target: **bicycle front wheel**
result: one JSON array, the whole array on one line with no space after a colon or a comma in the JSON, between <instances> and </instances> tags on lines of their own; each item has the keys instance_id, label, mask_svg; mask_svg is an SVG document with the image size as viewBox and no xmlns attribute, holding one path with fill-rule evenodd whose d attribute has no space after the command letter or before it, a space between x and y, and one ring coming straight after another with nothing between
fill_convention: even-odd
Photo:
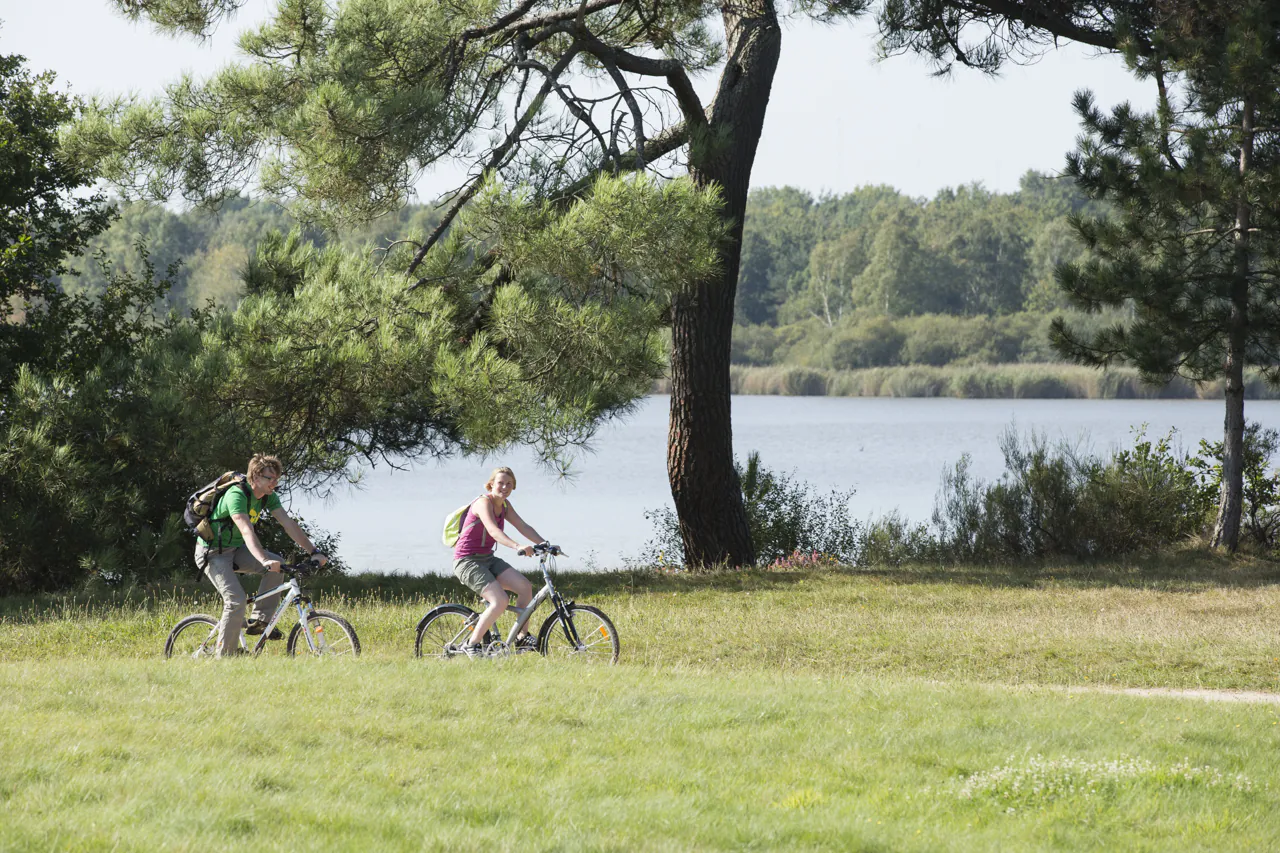
<instances>
[{"instance_id":1,"label":"bicycle front wheel","mask_svg":"<svg viewBox=\"0 0 1280 853\"><path fill-rule=\"evenodd\" d=\"M288 655L308 653L318 656L359 656L361 649L356 633L348 621L334 613L324 610L314 610L308 615L305 630L302 622L295 624L288 638L286 649ZM307 631L314 649L307 643L307 638L303 636L303 630Z\"/></svg>"},{"instance_id":2,"label":"bicycle front wheel","mask_svg":"<svg viewBox=\"0 0 1280 853\"><path fill-rule=\"evenodd\" d=\"M460 650L469 640L479 615L471 608L458 604L445 604L437 607L428 612L418 624L415 645L415 656L439 659L443 660L466 655ZM484 637L485 647L498 639L498 635L491 628Z\"/></svg>"},{"instance_id":3,"label":"bicycle front wheel","mask_svg":"<svg viewBox=\"0 0 1280 853\"><path fill-rule=\"evenodd\" d=\"M555 613L547 619L539 631L538 642L539 650L545 657L567 659L592 663L617 663L620 651L620 644L616 630L608 617L596 607L575 604L566 609L567 621L564 613Z\"/></svg>"},{"instance_id":4,"label":"bicycle front wheel","mask_svg":"<svg viewBox=\"0 0 1280 853\"><path fill-rule=\"evenodd\" d=\"M217 629L217 621L214 617L204 614L195 614L182 619L173 629L167 638L164 649L164 655L166 659L175 657L196 659L216 657Z\"/></svg>"}]
</instances>

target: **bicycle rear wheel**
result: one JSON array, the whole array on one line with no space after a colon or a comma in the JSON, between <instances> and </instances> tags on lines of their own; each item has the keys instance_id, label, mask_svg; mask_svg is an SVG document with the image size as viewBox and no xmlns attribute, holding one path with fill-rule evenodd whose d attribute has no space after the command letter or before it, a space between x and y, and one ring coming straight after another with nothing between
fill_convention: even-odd
<instances>
[{"instance_id":1,"label":"bicycle rear wheel","mask_svg":"<svg viewBox=\"0 0 1280 853\"><path fill-rule=\"evenodd\" d=\"M620 651L620 641L611 620L600 610L592 606L575 604L567 607L568 621L566 622L562 613L554 613L544 623L539 632L538 639L539 652L550 658L570 659L590 663L617 663Z\"/></svg>"},{"instance_id":2,"label":"bicycle rear wheel","mask_svg":"<svg viewBox=\"0 0 1280 853\"><path fill-rule=\"evenodd\" d=\"M214 617L204 614L196 614L183 618L173 629L165 642L164 655L166 659L175 657L196 659L216 657L217 629L217 621Z\"/></svg>"},{"instance_id":3,"label":"bicycle rear wheel","mask_svg":"<svg viewBox=\"0 0 1280 853\"><path fill-rule=\"evenodd\" d=\"M437 607L428 612L418 624L415 643L415 656L439 659L450 659L456 657L466 658L460 647L469 641L479 614L470 608L459 604L445 604ZM491 628L486 633L484 640L486 646L500 638Z\"/></svg>"},{"instance_id":4,"label":"bicycle rear wheel","mask_svg":"<svg viewBox=\"0 0 1280 853\"><path fill-rule=\"evenodd\" d=\"M359 656L361 649L356 633L348 621L334 613L324 610L312 610L308 616L306 628L316 648L312 650L302 635L304 627L302 622L295 624L288 638L286 649L288 655L308 653L318 656Z\"/></svg>"}]
</instances>

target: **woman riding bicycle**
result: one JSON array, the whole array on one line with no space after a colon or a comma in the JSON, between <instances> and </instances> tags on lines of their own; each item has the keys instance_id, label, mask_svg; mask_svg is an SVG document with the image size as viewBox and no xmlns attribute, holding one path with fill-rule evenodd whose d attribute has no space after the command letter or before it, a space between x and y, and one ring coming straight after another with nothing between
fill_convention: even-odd
<instances>
[{"instance_id":1,"label":"woman riding bicycle","mask_svg":"<svg viewBox=\"0 0 1280 853\"><path fill-rule=\"evenodd\" d=\"M269 512L298 546L312 555L321 566L328 561L315 547L298 523L287 514L275 492L282 472L281 462L276 457L257 454L249 461L245 480L224 493L210 515L215 540L208 544L198 538L195 553L196 564L210 579L224 600L224 609L218 625L217 653L220 658L240 653L239 640L247 598L236 572L262 575L259 591L272 590L285 581L279 570L283 561L280 556L264 549L253 527L262 516ZM260 633L271 616L255 610L247 630L249 634Z\"/></svg>"},{"instance_id":2,"label":"woman riding bicycle","mask_svg":"<svg viewBox=\"0 0 1280 853\"><path fill-rule=\"evenodd\" d=\"M533 556L534 546L521 546L503 531L507 519L522 534L534 543L542 542L543 538L520 517L507 498L516 486L515 475L510 467L500 467L493 470L485 487L486 493L471 504L464 518L460 535L454 547L454 572L460 581L483 598L488 605L479 618L463 651L471 658L483 654L483 637L508 606L507 589L516 594L518 607L527 607L532 599L532 586L526 578L493 553L495 542L514 549L522 556ZM517 650L534 648L535 638L526 631L516 642Z\"/></svg>"}]
</instances>

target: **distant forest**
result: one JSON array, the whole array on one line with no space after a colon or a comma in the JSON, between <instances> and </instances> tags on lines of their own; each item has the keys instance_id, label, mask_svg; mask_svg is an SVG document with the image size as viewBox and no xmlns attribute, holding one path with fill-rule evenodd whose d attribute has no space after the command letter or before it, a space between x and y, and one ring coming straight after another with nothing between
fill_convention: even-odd
<instances>
[{"instance_id":1,"label":"distant forest","mask_svg":"<svg viewBox=\"0 0 1280 853\"><path fill-rule=\"evenodd\" d=\"M887 186L866 186L844 195L815 196L790 187L755 189L750 196L745 223L732 361L741 365L791 365L836 369L905 365L933 365L1060 361L1047 342L1048 317L1066 308L1054 280L1055 265L1083 257L1067 219L1073 212L1097 213L1097 205L1081 195L1072 182L1028 171L1015 193L992 193L975 184L944 190L931 199L913 198ZM105 282L101 263L137 271L141 245L158 271L173 267L169 305L180 310L212 302L233 305L243 291L242 277L254 245L270 230L289 231L294 225L286 213L272 205L234 197L215 214L199 211L179 213L154 205L124 205L115 226L95 240L90 253L75 264L77 275L63 277L68 291L101 289ZM303 232L316 246L331 242L374 250L394 235L429 231L437 221L433 208L418 204L360 229L339 233Z\"/></svg>"}]
</instances>

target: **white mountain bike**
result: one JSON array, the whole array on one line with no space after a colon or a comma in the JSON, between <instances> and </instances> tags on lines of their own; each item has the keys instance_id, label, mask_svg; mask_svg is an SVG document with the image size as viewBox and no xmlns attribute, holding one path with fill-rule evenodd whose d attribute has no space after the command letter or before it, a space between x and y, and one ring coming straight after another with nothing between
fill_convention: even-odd
<instances>
[{"instance_id":1,"label":"white mountain bike","mask_svg":"<svg viewBox=\"0 0 1280 853\"><path fill-rule=\"evenodd\" d=\"M508 606L516 618L504 641L492 627L487 631L483 643L485 657L500 657L526 650L515 643L515 639L525 627L541 604L550 600L553 610L536 634L536 650L546 657L612 664L618 660L620 649L618 635L611 620L597 608L565 600L555 588L551 573L555 571L555 557L564 554L558 546L542 543L534 546L545 583L527 607ZM469 640L479 616L477 612L462 604L448 603L436 607L429 611L418 624L414 655L445 660L468 657L462 648Z\"/></svg>"},{"instance_id":2,"label":"white mountain bike","mask_svg":"<svg viewBox=\"0 0 1280 853\"><path fill-rule=\"evenodd\" d=\"M253 648L248 648L243 627L239 639L239 649L255 655L261 653L272 631L291 604L295 606L299 621L293 627L287 639L286 650L290 656L305 651L317 656L344 655L359 656L361 648L355 631L347 620L327 610L314 609L301 581L318 567L318 563L307 558L293 565L282 565L280 571L288 576L288 580L277 587L248 597L246 611L251 613L255 602L281 596L279 604ZM208 614L194 614L181 619L171 632L164 647L164 657L210 658L216 656L218 619Z\"/></svg>"}]
</instances>

